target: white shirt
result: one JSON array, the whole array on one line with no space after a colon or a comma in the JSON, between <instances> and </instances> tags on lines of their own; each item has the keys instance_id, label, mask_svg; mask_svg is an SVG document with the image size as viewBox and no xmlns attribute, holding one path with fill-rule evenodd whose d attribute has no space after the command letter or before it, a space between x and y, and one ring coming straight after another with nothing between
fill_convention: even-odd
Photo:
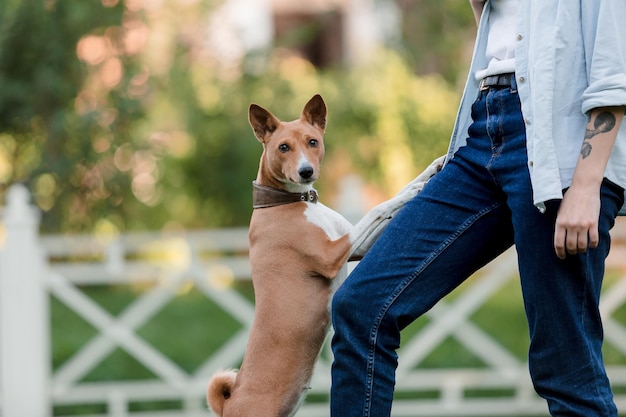
<instances>
[{"instance_id":1,"label":"white shirt","mask_svg":"<svg viewBox=\"0 0 626 417\"><path fill-rule=\"evenodd\" d=\"M488 39L485 53L488 63L487 67L476 72L476 79L481 80L488 76L515 72L516 21L518 0L491 0L491 10L488 19Z\"/></svg>"},{"instance_id":2,"label":"white shirt","mask_svg":"<svg viewBox=\"0 0 626 417\"><path fill-rule=\"evenodd\" d=\"M584 136L588 112L597 107L626 105L626 13L626 0L524 0L519 3L516 17L515 58L516 79L526 127L528 163L532 183L534 204L543 211L546 201L563 198L562 190L570 185ZM474 76L477 71L488 67L486 52L488 37L488 22L491 9L489 0L485 6L479 27L471 66L449 147L448 159L466 142L467 132L471 122L471 106L478 94L478 81ZM605 172L605 177L626 189L626 123L622 123Z\"/></svg>"}]
</instances>

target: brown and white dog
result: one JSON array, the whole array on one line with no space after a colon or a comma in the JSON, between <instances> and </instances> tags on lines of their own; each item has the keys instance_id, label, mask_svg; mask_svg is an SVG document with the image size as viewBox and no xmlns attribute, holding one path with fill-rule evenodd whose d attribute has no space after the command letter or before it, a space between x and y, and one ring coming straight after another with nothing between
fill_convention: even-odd
<instances>
[{"instance_id":1,"label":"brown and white dog","mask_svg":"<svg viewBox=\"0 0 626 417\"><path fill-rule=\"evenodd\" d=\"M255 315L244 359L239 371L230 370L217 372L209 383L207 397L209 406L220 417L285 417L294 415L305 396L315 363L329 328L329 302L333 289L345 278L348 260L362 258L395 213L420 191L426 181L440 169L442 160L438 159L396 196L374 208L354 227L338 213L318 202L313 183L318 179L324 152L323 136L326 126L326 106L321 96L315 95L304 107L300 119L284 123L262 107L252 104L249 109L249 121L256 137L263 145L258 175L253 186L253 211L249 232L251 269L255 296Z\"/></svg>"}]
</instances>

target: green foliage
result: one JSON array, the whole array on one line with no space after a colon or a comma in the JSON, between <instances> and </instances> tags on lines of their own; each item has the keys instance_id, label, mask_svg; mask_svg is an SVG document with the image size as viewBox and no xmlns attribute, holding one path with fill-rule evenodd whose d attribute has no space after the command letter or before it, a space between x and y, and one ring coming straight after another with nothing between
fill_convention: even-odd
<instances>
[{"instance_id":1,"label":"green foliage","mask_svg":"<svg viewBox=\"0 0 626 417\"><path fill-rule=\"evenodd\" d=\"M465 79L468 61L470 57L472 43L476 30L476 24L467 1L451 0L398 0L397 4L401 8L403 21L401 47L408 61L418 74L435 73L441 74L447 81L457 84Z\"/></svg>"},{"instance_id":2,"label":"green foliage","mask_svg":"<svg viewBox=\"0 0 626 417\"><path fill-rule=\"evenodd\" d=\"M369 62L350 69L340 68L321 70L280 48L255 52L236 65L226 65L208 55L201 34L214 10L215 2L167 2L152 10L131 7L133 2L68 0L58 1L27 0L5 2L0 8L0 165L0 197L8 185L22 181L30 187L37 205L44 211L42 228L49 232L72 231L116 232L130 229L191 228L247 225L251 211L250 183L255 177L262 148L251 132L247 122L247 106L254 101L286 120L298 117L304 103L315 93L323 94L329 109L326 164L318 186L331 207L339 178L351 173L361 176L373 191L371 200L379 200L393 194L437 156L444 154L458 100L458 89L450 84L450 70L441 71L449 81L439 75L415 76L412 63L390 50L377 51ZM452 21L466 23L458 6L443 2L454 11ZM424 2L433 10L437 2Z\"/></svg>"},{"instance_id":3,"label":"green foliage","mask_svg":"<svg viewBox=\"0 0 626 417\"><path fill-rule=\"evenodd\" d=\"M120 24L125 11L123 6L105 7L94 1L68 0L56 2L33 0L25 0L18 4L13 13L4 13L2 24L3 30L0 42L0 120L0 181L7 183L24 182L30 186L40 207L47 212L43 219L43 227L47 230L80 229L89 228L102 213L116 210L128 191L128 179L118 171L105 169L114 148L129 140L127 127L141 117L141 107L126 96L123 88L136 68L132 61L124 62L124 77L115 88L96 94L87 85L91 76L88 67L78 59L76 52L79 40L88 33L95 34L112 33ZM101 140L109 141L109 152L98 152L94 144ZM107 111L113 111L116 117L110 124L106 124ZM98 99L104 105L96 107Z\"/></svg>"}]
</instances>

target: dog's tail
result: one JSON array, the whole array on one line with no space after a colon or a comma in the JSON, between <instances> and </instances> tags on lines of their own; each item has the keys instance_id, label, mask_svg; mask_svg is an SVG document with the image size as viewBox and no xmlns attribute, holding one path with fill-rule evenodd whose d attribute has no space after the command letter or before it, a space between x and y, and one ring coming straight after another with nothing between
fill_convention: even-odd
<instances>
[{"instance_id":1,"label":"dog's tail","mask_svg":"<svg viewBox=\"0 0 626 417\"><path fill-rule=\"evenodd\" d=\"M230 398L235 384L237 373L235 370L223 370L215 373L209 382L207 390L207 402L209 406L218 416L222 416L223 412L223 408L225 400Z\"/></svg>"}]
</instances>

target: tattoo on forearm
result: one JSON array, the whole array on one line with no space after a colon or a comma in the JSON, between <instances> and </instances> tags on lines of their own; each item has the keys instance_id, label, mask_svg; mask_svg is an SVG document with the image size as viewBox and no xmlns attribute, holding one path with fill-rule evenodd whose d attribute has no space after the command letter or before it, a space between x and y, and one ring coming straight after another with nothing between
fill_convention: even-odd
<instances>
[{"instance_id":1,"label":"tattoo on forearm","mask_svg":"<svg viewBox=\"0 0 626 417\"><path fill-rule=\"evenodd\" d=\"M587 158L593 149L589 141L597 135L611 131L616 126L616 118L613 113L605 111L597 115L593 123L594 129L587 127L584 138L583 144L580 152L583 159ZM591 114L588 119L591 123Z\"/></svg>"}]
</instances>

